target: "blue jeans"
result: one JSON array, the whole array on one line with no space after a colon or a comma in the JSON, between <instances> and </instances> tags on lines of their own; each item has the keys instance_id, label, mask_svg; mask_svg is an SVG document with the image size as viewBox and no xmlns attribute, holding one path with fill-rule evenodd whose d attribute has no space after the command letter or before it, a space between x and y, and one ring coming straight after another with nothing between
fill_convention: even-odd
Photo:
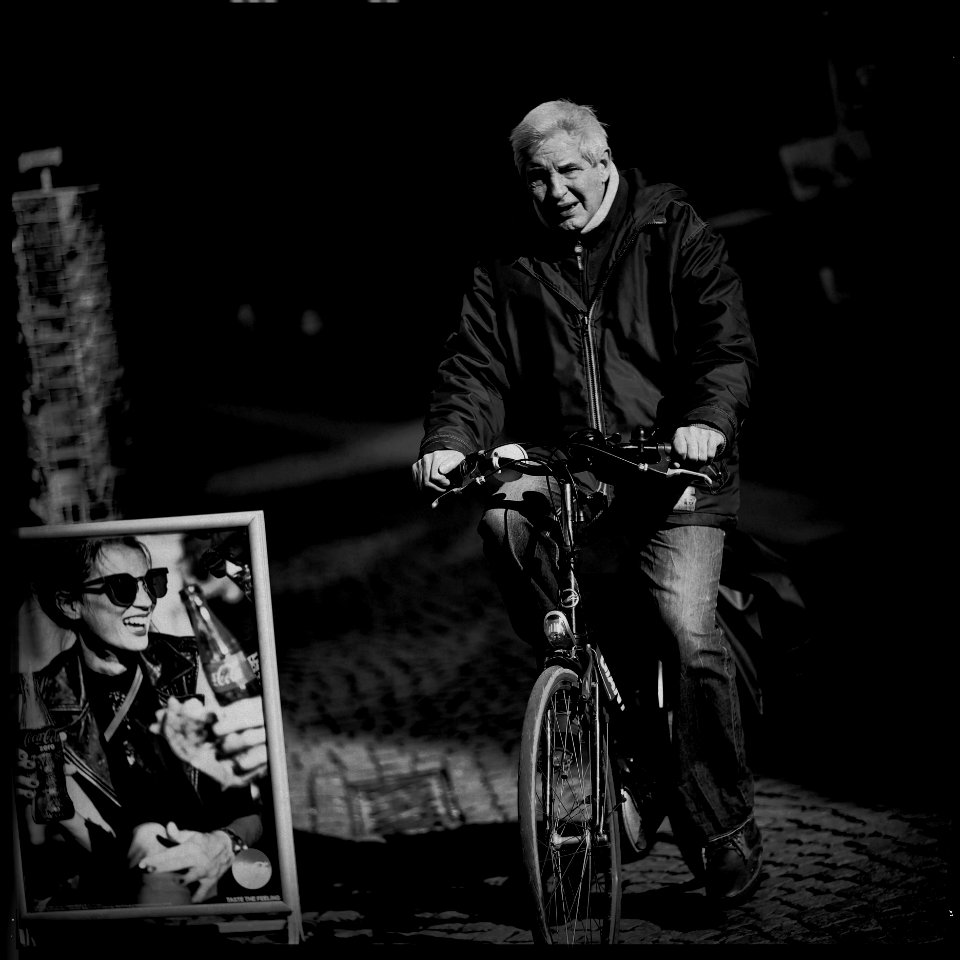
<instances>
[{"instance_id":1,"label":"blue jeans","mask_svg":"<svg viewBox=\"0 0 960 960\"><path fill-rule=\"evenodd\" d=\"M580 577L592 637L598 624L602 647L623 690L644 686L650 663L662 659L670 682L669 695L673 713L672 745L668 747L669 812L676 835L695 845L739 827L753 814L753 778L747 766L732 652L716 622L717 592L722 561L724 533L720 528L695 525L665 527L648 521L617 500L606 519L609 534L585 548ZM557 585L559 492L554 481L539 477L523 477L504 485L490 497L479 526L484 548L517 634L540 654L544 648L542 624L544 613L559 607ZM655 695L647 685L636 711L627 713L639 735L648 735L649 705Z\"/></svg>"}]
</instances>

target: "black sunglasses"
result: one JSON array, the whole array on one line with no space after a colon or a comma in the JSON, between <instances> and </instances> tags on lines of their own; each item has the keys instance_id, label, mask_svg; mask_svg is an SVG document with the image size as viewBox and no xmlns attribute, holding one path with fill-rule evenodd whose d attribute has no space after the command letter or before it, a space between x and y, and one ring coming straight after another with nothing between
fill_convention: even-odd
<instances>
[{"instance_id":1,"label":"black sunglasses","mask_svg":"<svg viewBox=\"0 0 960 960\"><path fill-rule=\"evenodd\" d=\"M128 607L135 601L141 581L147 593L154 601L165 596L167 592L168 568L150 568L143 577L135 577L128 573L118 573L95 579L81 585L82 592L105 593L111 602L120 607Z\"/></svg>"}]
</instances>

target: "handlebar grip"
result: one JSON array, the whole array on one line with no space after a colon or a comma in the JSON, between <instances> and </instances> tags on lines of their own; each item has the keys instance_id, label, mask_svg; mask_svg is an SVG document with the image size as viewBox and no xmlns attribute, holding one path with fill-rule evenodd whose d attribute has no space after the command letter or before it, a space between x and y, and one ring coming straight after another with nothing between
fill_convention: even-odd
<instances>
[{"instance_id":1,"label":"handlebar grip","mask_svg":"<svg viewBox=\"0 0 960 960\"><path fill-rule=\"evenodd\" d=\"M445 475L450 480L451 488L456 487L460 487L476 465L482 451L478 451L468 455Z\"/></svg>"}]
</instances>

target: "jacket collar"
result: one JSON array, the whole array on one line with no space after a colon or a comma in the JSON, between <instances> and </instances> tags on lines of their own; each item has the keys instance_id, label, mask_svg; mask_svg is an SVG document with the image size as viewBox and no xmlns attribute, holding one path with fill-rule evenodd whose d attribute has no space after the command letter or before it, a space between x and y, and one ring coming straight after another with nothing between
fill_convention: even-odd
<instances>
[{"instance_id":1,"label":"jacket collar","mask_svg":"<svg viewBox=\"0 0 960 960\"><path fill-rule=\"evenodd\" d=\"M197 668L196 646L193 638L154 633L151 637L151 642L141 655L145 671L150 681L163 696L180 691L185 682L192 687L196 678Z\"/></svg>"},{"instance_id":2,"label":"jacket collar","mask_svg":"<svg viewBox=\"0 0 960 960\"><path fill-rule=\"evenodd\" d=\"M590 230L584 239L585 245L594 246L611 233L615 235L614 243L617 248L637 227L662 214L671 201L685 198L686 194L681 188L669 183L647 185L640 170L631 168L617 171L617 190L608 189L604 197L604 204L609 197L610 204L601 218L599 208L590 224ZM571 255L576 242L584 233L569 236L546 228L541 221L528 221L538 228L526 234L520 245L507 259L513 263L532 260L555 262Z\"/></svg>"},{"instance_id":3,"label":"jacket collar","mask_svg":"<svg viewBox=\"0 0 960 960\"><path fill-rule=\"evenodd\" d=\"M48 709L76 712L83 707L80 652L80 640L75 640L71 647L59 654L39 671L35 674L41 699Z\"/></svg>"},{"instance_id":4,"label":"jacket collar","mask_svg":"<svg viewBox=\"0 0 960 960\"><path fill-rule=\"evenodd\" d=\"M192 637L177 637L151 632L149 645L141 654L141 660L147 680L164 696L193 692L198 668L195 643ZM44 702L55 710L78 710L82 708L81 696L82 686L80 672L82 668L80 644L78 640L67 650L60 654L38 673Z\"/></svg>"}]
</instances>

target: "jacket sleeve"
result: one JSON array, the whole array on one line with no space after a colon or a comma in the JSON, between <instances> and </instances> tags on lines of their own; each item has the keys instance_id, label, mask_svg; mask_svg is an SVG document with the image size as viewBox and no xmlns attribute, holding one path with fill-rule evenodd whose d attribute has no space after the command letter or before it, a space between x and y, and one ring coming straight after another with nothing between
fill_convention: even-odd
<instances>
[{"instance_id":1,"label":"jacket sleeve","mask_svg":"<svg viewBox=\"0 0 960 960\"><path fill-rule=\"evenodd\" d=\"M724 436L729 446L736 439L749 406L750 392L757 368L757 355L744 304L740 278L728 263L725 242L684 203L681 207L681 237L674 278L677 315L678 368L667 401L667 408L673 426L700 423L716 427Z\"/></svg>"},{"instance_id":2,"label":"jacket sleeve","mask_svg":"<svg viewBox=\"0 0 960 960\"><path fill-rule=\"evenodd\" d=\"M502 435L504 423L504 400L508 387L504 353L499 336L499 320L489 273L481 266L476 266L472 286L464 298L459 327L446 341L424 424L424 435L419 455L441 449L452 449L467 453L493 444Z\"/></svg>"}]
</instances>

